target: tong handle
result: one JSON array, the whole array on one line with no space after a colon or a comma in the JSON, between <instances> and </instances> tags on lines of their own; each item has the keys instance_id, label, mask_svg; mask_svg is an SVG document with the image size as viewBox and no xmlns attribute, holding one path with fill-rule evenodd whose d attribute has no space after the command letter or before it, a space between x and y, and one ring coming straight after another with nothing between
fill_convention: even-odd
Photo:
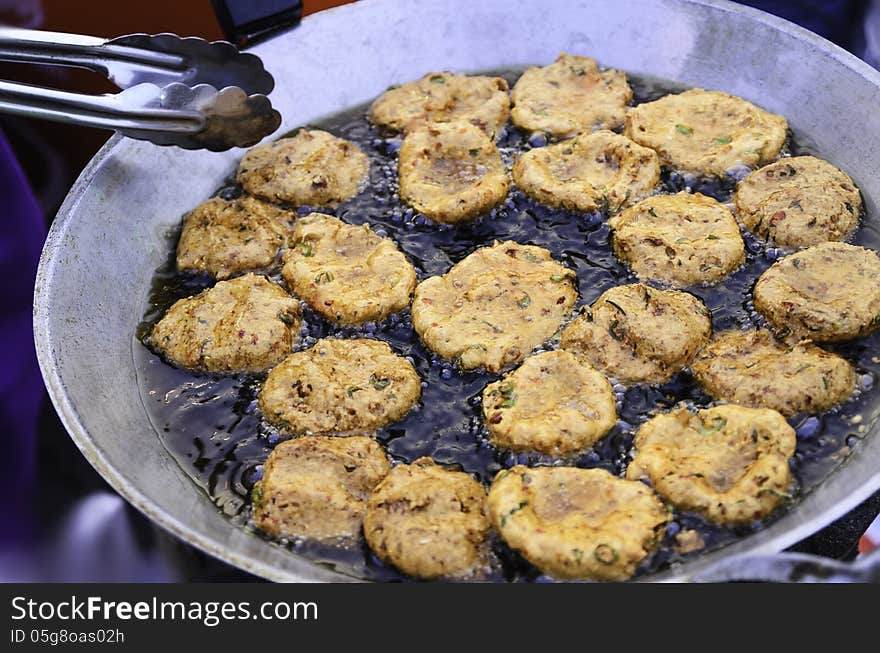
<instances>
[{"instance_id":1,"label":"tong handle","mask_svg":"<svg viewBox=\"0 0 880 653\"><path fill-rule=\"evenodd\" d=\"M274 88L274 80L255 55L240 52L230 43L221 41L211 42L195 37L182 38L173 34L133 34L109 40L88 36L0 27L0 60L81 67L103 74L123 89L145 82L163 86L173 83L184 83L191 87L201 84L208 84L220 90L228 86L236 86L245 90L247 94L268 94Z\"/></svg>"},{"instance_id":2,"label":"tong handle","mask_svg":"<svg viewBox=\"0 0 880 653\"><path fill-rule=\"evenodd\" d=\"M119 130L137 129L143 131L166 131L181 134L196 134L204 128L205 119L196 111L172 110L144 106L155 100L155 94L148 88L135 88L118 95L109 95L92 96L0 80L0 110L13 114L46 119L78 125Z\"/></svg>"},{"instance_id":3,"label":"tong handle","mask_svg":"<svg viewBox=\"0 0 880 653\"><path fill-rule=\"evenodd\" d=\"M124 70L134 68L140 72L141 82L144 75L164 77L179 77L188 69L187 59L180 55L109 43L103 39L89 36L13 28L0 27L0 60L16 62L74 66L88 69L110 78L122 88L132 85L136 76L131 72L124 74Z\"/></svg>"}]
</instances>

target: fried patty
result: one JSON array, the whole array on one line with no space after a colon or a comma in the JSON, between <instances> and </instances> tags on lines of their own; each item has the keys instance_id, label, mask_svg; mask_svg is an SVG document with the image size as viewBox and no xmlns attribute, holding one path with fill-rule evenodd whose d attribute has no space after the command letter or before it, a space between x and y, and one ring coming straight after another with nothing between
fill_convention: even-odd
<instances>
[{"instance_id":1,"label":"fried patty","mask_svg":"<svg viewBox=\"0 0 880 653\"><path fill-rule=\"evenodd\" d=\"M625 73L617 70L600 71L595 60L591 58L566 54L560 54L554 63L543 67L529 67L514 85L511 98L514 104L511 115L514 124L526 130L548 133L555 137L568 137L598 129L617 129L625 123L626 106L633 97Z\"/></svg>"},{"instance_id":2,"label":"fried patty","mask_svg":"<svg viewBox=\"0 0 880 653\"><path fill-rule=\"evenodd\" d=\"M311 206L333 206L358 194L367 177L369 162L368 156L353 143L321 130L301 129L293 136L257 146L248 151L238 166L237 179L246 192L270 201Z\"/></svg>"},{"instance_id":3,"label":"fried patty","mask_svg":"<svg viewBox=\"0 0 880 653\"><path fill-rule=\"evenodd\" d=\"M756 309L767 318L779 335L790 335L819 342L846 340L866 336L880 328L880 256L873 250L844 243L830 242L816 245L781 259L762 274L754 287L754 304Z\"/></svg>"},{"instance_id":4,"label":"fried patty","mask_svg":"<svg viewBox=\"0 0 880 653\"><path fill-rule=\"evenodd\" d=\"M711 333L711 321L709 311L700 299L688 293L679 291L654 289L642 284L630 284L610 289L563 330L560 346L581 360L593 365L611 377L626 383L664 383L690 363L697 351L708 339Z\"/></svg>"},{"instance_id":5,"label":"fried patty","mask_svg":"<svg viewBox=\"0 0 880 653\"><path fill-rule=\"evenodd\" d=\"M274 263L279 250L287 246L297 214L244 194L238 198L230 200L214 197L202 203L185 216L177 248L176 262L179 270L207 273L221 280L243 272L268 269Z\"/></svg>"},{"instance_id":6,"label":"fried patty","mask_svg":"<svg viewBox=\"0 0 880 653\"><path fill-rule=\"evenodd\" d=\"M795 452L796 440L795 432L782 415L773 410L722 405L692 413L683 408L654 417L639 428L634 441L636 453L627 470L627 479L647 479L658 494L681 510L700 513L715 523L729 525L745 523L765 518L788 496L791 483L789 461Z\"/></svg>"},{"instance_id":7,"label":"fried patty","mask_svg":"<svg viewBox=\"0 0 880 653\"><path fill-rule=\"evenodd\" d=\"M233 279L219 282L212 288L174 303L152 330L150 340L155 349L176 365L189 369L213 372L259 372L270 368L290 353L297 338L301 323L300 304L278 285L259 275L247 274Z\"/></svg>"},{"instance_id":8,"label":"fried patty","mask_svg":"<svg viewBox=\"0 0 880 653\"><path fill-rule=\"evenodd\" d=\"M263 476L254 489L254 521L260 529L276 537L302 537L323 540L339 538L357 538L360 534L368 497L375 487L388 473L391 468L383 448L370 438L361 436L340 437L309 436L281 442L270 454L265 464Z\"/></svg>"},{"instance_id":9,"label":"fried patty","mask_svg":"<svg viewBox=\"0 0 880 653\"><path fill-rule=\"evenodd\" d=\"M364 521L364 535L371 549L383 560L409 575L424 579L468 577L477 573L487 566L487 540L489 524L485 514L486 492L482 485L465 473L447 470L437 465L429 458L420 458L410 465L399 465L393 468L370 496Z\"/></svg>"},{"instance_id":10,"label":"fried patty","mask_svg":"<svg viewBox=\"0 0 880 653\"><path fill-rule=\"evenodd\" d=\"M854 371L846 360L806 342L790 345L776 340L768 330L730 331L719 333L699 354L692 364L693 375L706 392L716 400L775 410L787 416L805 412L816 413L823 412L845 401L854 390Z\"/></svg>"},{"instance_id":11,"label":"fried patty","mask_svg":"<svg viewBox=\"0 0 880 653\"><path fill-rule=\"evenodd\" d=\"M577 299L574 272L553 260L549 251L542 248L506 241L476 250L451 268L446 274L426 279L416 287L412 309L413 326L427 347L448 360L455 360L461 369L485 368L493 373L516 364L555 333Z\"/></svg>"},{"instance_id":12,"label":"fried patty","mask_svg":"<svg viewBox=\"0 0 880 653\"><path fill-rule=\"evenodd\" d=\"M313 212L297 221L291 237L292 247L285 252L282 275L289 288L321 315L331 321L347 324L355 324L380 320L409 306L411 296L416 284L416 272L404 255L390 239L379 236L366 225L362 226L349 225L334 217Z\"/></svg>"},{"instance_id":13,"label":"fried patty","mask_svg":"<svg viewBox=\"0 0 880 653\"><path fill-rule=\"evenodd\" d=\"M606 130L601 130L559 143L530 150L518 157L512 169L513 180L526 194L547 205L584 212L617 210L649 195L657 186L660 176L659 159L654 151L640 146L625 137Z\"/></svg>"},{"instance_id":14,"label":"fried patty","mask_svg":"<svg viewBox=\"0 0 880 653\"><path fill-rule=\"evenodd\" d=\"M559 350L545 352L527 358L521 366L498 381L487 386L482 395L483 416L493 444L502 448L517 451L535 451L556 456L563 456L586 449L605 436L617 422L616 399L611 385L605 377L591 366L580 362L570 352Z\"/></svg>"},{"instance_id":15,"label":"fried patty","mask_svg":"<svg viewBox=\"0 0 880 653\"><path fill-rule=\"evenodd\" d=\"M410 362L394 353L386 342L369 339L344 339L329 338L320 340L309 349L292 354L270 371L259 394L259 404L267 420L290 434L320 434L369 432L398 420L408 413L418 400L421 392L420 378Z\"/></svg>"},{"instance_id":16,"label":"fried patty","mask_svg":"<svg viewBox=\"0 0 880 653\"><path fill-rule=\"evenodd\" d=\"M679 94L667 95L655 101L638 105L628 110L624 134L638 143L655 150L659 155L663 164L677 170L712 176L722 176L739 165L755 168L771 161L778 156L786 140L788 126L785 117L770 113L739 97L720 92L695 88Z\"/></svg>"},{"instance_id":17,"label":"fried patty","mask_svg":"<svg viewBox=\"0 0 880 653\"><path fill-rule=\"evenodd\" d=\"M404 139L399 153L398 166L400 196L402 200L432 220L443 223L459 223L487 212L503 201L506 196L510 182L498 149L489 137L478 128L467 122L459 121L451 123L438 123L410 132Z\"/></svg>"},{"instance_id":18,"label":"fried patty","mask_svg":"<svg viewBox=\"0 0 880 653\"><path fill-rule=\"evenodd\" d=\"M493 139L507 121L510 111L507 81L500 77L458 75L447 72L427 73L419 80L391 88L371 104L369 119L376 124L398 131L408 132L435 123L444 123L462 120L472 123Z\"/></svg>"},{"instance_id":19,"label":"fried patty","mask_svg":"<svg viewBox=\"0 0 880 653\"><path fill-rule=\"evenodd\" d=\"M739 267L745 260L745 247L737 222L729 209L711 197L682 192L672 195L657 195L650 197L623 211L608 222L612 230L612 245L617 257L628 264L640 279L660 281L679 287L700 283L715 283L726 277Z\"/></svg>"},{"instance_id":20,"label":"fried patty","mask_svg":"<svg viewBox=\"0 0 880 653\"><path fill-rule=\"evenodd\" d=\"M582 469L571 467L544 467L530 468L518 465L497 475L489 492L488 501L490 519L506 543L546 574L563 579L586 578L601 580L625 580L633 575L637 566L661 541L669 516L664 504L643 483L619 479L600 469Z\"/></svg>"},{"instance_id":21,"label":"fried patty","mask_svg":"<svg viewBox=\"0 0 880 653\"><path fill-rule=\"evenodd\" d=\"M735 205L740 218L748 229L760 238L772 241L784 247L803 248L823 242L845 240L857 228L862 208L861 194L851 178L846 173L823 160L810 156L800 156L783 159L753 172L738 184L735 195Z\"/></svg>"}]
</instances>

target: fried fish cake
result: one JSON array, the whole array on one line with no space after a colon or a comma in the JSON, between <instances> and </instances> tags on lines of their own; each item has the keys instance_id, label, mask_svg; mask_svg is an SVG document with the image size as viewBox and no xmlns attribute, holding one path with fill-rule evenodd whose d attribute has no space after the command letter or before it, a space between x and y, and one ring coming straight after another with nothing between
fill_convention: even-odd
<instances>
[{"instance_id":1,"label":"fried fish cake","mask_svg":"<svg viewBox=\"0 0 880 653\"><path fill-rule=\"evenodd\" d=\"M707 393L717 400L755 407L771 409L788 416L804 412L823 412L845 401L854 390L854 371L846 360L806 342L790 345L777 341L769 331L761 329L746 331L729 331L720 333L699 353L692 366L695 378Z\"/></svg>"},{"instance_id":2,"label":"fried fish cake","mask_svg":"<svg viewBox=\"0 0 880 653\"><path fill-rule=\"evenodd\" d=\"M257 146L247 152L239 164L236 178L246 192L269 201L311 206L333 206L358 194L367 177L369 162L368 156L353 143L321 130L301 129L293 136Z\"/></svg>"},{"instance_id":3,"label":"fried fish cake","mask_svg":"<svg viewBox=\"0 0 880 653\"><path fill-rule=\"evenodd\" d=\"M819 342L847 340L866 336L880 328L880 256L873 250L839 242L830 242L816 245L786 257L776 263L762 274L754 287L754 306L765 317L780 335L790 335Z\"/></svg>"},{"instance_id":4,"label":"fried fish cake","mask_svg":"<svg viewBox=\"0 0 880 653\"><path fill-rule=\"evenodd\" d=\"M639 428L634 441L636 453L627 470L627 479L647 479L658 494L681 510L700 513L713 522L726 525L740 524L762 519L771 513L789 493L791 478L789 462L795 451L796 443L795 431L777 411L731 405L722 405L692 413L683 408L654 417Z\"/></svg>"},{"instance_id":5,"label":"fried fish cake","mask_svg":"<svg viewBox=\"0 0 880 653\"><path fill-rule=\"evenodd\" d=\"M494 373L517 363L555 333L577 299L574 272L554 261L548 250L504 240L477 250L452 267L446 274L426 279L416 287L412 309L413 326L427 347L448 360L456 360L461 369L485 368Z\"/></svg>"},{"instance_id":6,"label":"fried fish cake","mask_svg":"<svg viewBox=\"0 0 880 653\"><path fill-rule=\"evenodd\" d=\"M411 132L404 138L399 154L398 165L400 196L402 200L432 220L443 223L458 223L488 212L505 199L509 186L509 179L497 147L481 130L468 122L459 121L451 123L437 123Z\"/></svg>"},{"instance_id":7,"label":"fried fish cake","mask_svg":"<svg viewBox=\"0 0 880 653\"><path fill-rule=\"evenodd\" d=\"M640 146L623 136L604 130L584 135L556 144L530 150L517 158L512 169L513 180L526 194L547 205L578 211L589 212L600 210L615 211L649 195L656 188L660 178L659 159L654 151Z\"/></svg>"},{"instance_id":8,"label":"fried fish cake","mask_svg":"<svg viewBox=\"0 0 880 653\"><path fill-rule=\"evenodd\" d=\"M369 119L376 124L398 131L408 132L433 123L444 123L463 120L473 124L493 139L507 121L510 111L510 101L507 81L500 77L458 75L447 72L428 73L419 80L391 88L371 104Z\"/></svg>"},{"instance_id":9,"label":"fried fish cake","mask_svg":"<svg viewBox=\"0 0 880 653\"><path fill-rule=\"evenodd\" d=\"M366 225L362 226L349 225L332 216L312 212L298 221L291 236L292 247L284 253L283 278L294 294L302 299L318 313L329 320L345 324L356 324L380 320L407 307L416 284L416 273L409 261L390 239L379 236Z\"/></svg>"},{"instance_id":10,"label":"fried fish cake","mask_svg":"<svg viewBox=\"0 0 880 653\"><path fill-rule=\"evenodd\" d=\"M292 354L270 371L259 394L259 404L267 420L290 434L317 434L369 432L398 420L408 413L418 400L421 392L420 378L410 362L394 353L386 342L369 339L344 339L329 338L320 340L309 349Z\"/></svg>"},{"instance_id":11,"label":"fried fish cake","mask_svg":"<svg viewBox=\"0 0 880 653\"><path fill-rule=\"evenodd\" d=\"M711 197L682 192L672 195L658 195L650 197L623 211L608 222L612 230L612 246L617 257L628 264L640 279L666 282L677 287L700 283L713 283L725 278L745 261L745 247L737 222L730 210Z\"/></svg>"},{"instance_id":12,"label":"fried fish cake","mask_svg":"<svg viewBox=\"0 0 880 653\"><path fill-rule=\"evenodd\" d=\"M659 155L663 164L674 169L709 176L721 176L738 166L754 168L766 164L778 156L786 141L788 125L784 117L766 111L743 99L726 93L695 88L679 94L667 95L655 101L641 104L628 110L624 134L639 144L655 150Z\"/></svg>"},{"instance_id":13,"label":"fried fish cake","mask_svg":"<svg viewBox=\"0 0 880 653\"><path fill-rule=\"evenodd\" d=\"M375 486L387 475L391 468L384 449L371 438L362 436L339 437L309 436L285 441L276 446L266 461L262 478L254 490L254 521L260 529L276 537L302 537L320 540L340 538L354 539L360 535L367 501Z\"/></svg>"},{"instance_id":14,"label":"fried fish cake","mask_svg":"<svg viewBox=\"0 0 880 653\"><path fill-rule=\"evenodd\" d=\"M185 216L177 248L176 261L179 270L208 273L221 281L242 272L266 269L272 266L280 249L286 247L296 218L296 213L243 194L240 198L230 200L214 197L202 203Z\"/></svg>"},{"instance_id":15,"label":"fried fish cake","mask_svg":"<svg viewBox=\"0 0 880 653\"><path fill-rule=\"evenodd\" d=\"M611 377L626 383L664 383L689 364L700 347L707 342L711 333L711 318L708 310L701 300L691 294L679 291L654 289L642 284L631 284L613 288L602 294L592 306L568 325L562 333L560 346L581 360L593 365Z\"/></svg>"},{"instance_id":16,"label":"fried fish cake","mask_svg":"<svg viewBox=\"0 0 880 653\"><path fill-rule=\"evenodd\" d=\"M639 482L620 479L601 469L583 469L571 467L544 467L530 468L518 465L497 475L489 491L488 502L490 519L506 543L545 573L561 579L589 578L599 580L626 580L634 574L637 566L660 543L670 515L651 489Z\"/></svg>"},{"instance_id":17,"label":"fried fish cake","mask_svg":"<svg viewBox=\"0 0 880 653\"><path fill-rule=\"evenodd\" d=\"M487 386L482 395L483 416L493 444L502 448L517 451L535 451L556 456L568 455L586 449L605 436L617 422L616 399L611 385L603 375L592 367L579 361L570 352L558 350L541 353L527 358L521 366L498 381Z\"/></svg>"},{"instance_id":18,"label":"fried fish cake","mask_svg":"<svg viewBox=\"0 0 880 653\"><path fill-rule=\"evenodd\" d=\"M489 532L489 523L485 515L486 492L482 485L466 473L447 470L425 457L410 464L396 466L375 489L369 499L364 520L364 533L368 545L381 559L407 574L424 579L468 577L478 573L488 565L486 540Z\"/></svg>"},{"instance_id":19,"label":"fried fish cake","mask_svg":"<svg viewBox=\"0 0 880 653\"><path fill-rule=\"evenodd\" d=\"M598 129L617 129L624 124L627 104L632 100L632 91L628 84L625 73L615 70L600 71L595 60L591 58L561 53L554 63L543 67L529 67L515 84L512 93L513 108L510 114L514 124L526 130L547 133L555 137L568 137Z\"/></svg>"},{"instance_id":20,"label":"fried fish cake","mask_svg":"<svg viewBox=\"0 0 880 653\"><path fill-rule=\"evenodd\" d=\"M802 248L823 242L844 240L857 228L862 208L861 194L851 178L846 173L823 160L810 156L800 156L783 159L752 172L738 184L735 195L735 205L740 218L748 229L760 238L772 241L783 247Z\"/></svg>"},{"instance_id":21,"label":"fried fish cake","mask_svg":"<svg viewBox=\"0 0 880 653\"><path fill-rule=\"evenodd\" d=\"M259 275L247 274L233 279L219 282L212 288L190 297L176 301L151 331L150 341L157 351L177 365L189 369L213 372L261 372L271 367L290 353L297 338L301 322L300 304L278 285Z\"/></svg>"}]
</instances>

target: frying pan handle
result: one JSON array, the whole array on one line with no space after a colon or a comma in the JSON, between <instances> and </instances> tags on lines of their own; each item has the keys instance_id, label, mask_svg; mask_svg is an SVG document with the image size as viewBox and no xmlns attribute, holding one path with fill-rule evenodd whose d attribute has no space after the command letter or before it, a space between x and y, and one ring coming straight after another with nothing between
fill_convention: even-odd
<instances>
[{"instance_id":1,"label":"frying pan handle","mask_svg":"<svg viewBox=\"0 0 880 653\"><path fill-rule=\"evenodd\" d=\"M880 582L880 547L851 562L843 562L819 556L799 553L784 553L772 555L750 555L733 557L719 562L692 578L694 582L708 583L725 582Z\"/></svg>"}]
</instances>

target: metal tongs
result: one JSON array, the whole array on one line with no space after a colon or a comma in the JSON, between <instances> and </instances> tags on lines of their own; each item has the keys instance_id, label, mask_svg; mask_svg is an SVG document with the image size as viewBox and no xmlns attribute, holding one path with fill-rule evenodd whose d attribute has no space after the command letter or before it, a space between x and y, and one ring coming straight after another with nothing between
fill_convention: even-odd
<instances>
[{"instance_id":1,"label":"metal tongs","mask_svg":"<svg viewBox=\"0 0 880 653\"><path fill-rule=\"evenodd\" d=\"M123 90L118 94L88 95L0 80L0 111L68 123L116 130L126 136L159 144L216 151L251 146L278 128L282 119L266 96L274 88L274 81L257 56L239 52L230 42L211 42L195 37L182 38L173 34L135 34L108 40L87 36L0 27L0 60L85 67L104 75Z\"/></svg>"}]
</instances>

